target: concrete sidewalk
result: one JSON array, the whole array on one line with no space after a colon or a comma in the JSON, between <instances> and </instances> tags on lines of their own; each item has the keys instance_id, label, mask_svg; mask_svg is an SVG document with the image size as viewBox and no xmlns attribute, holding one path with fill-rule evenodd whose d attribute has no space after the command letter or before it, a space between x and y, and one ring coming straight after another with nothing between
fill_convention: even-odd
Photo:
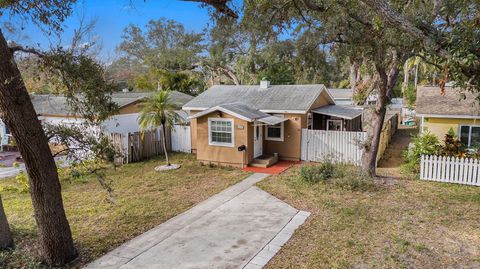
<instances>
[{"instance_id":1,"label":"concrete sidewalk","mask_svg":"<svg viewBox=\"0 0 480 269\"><path fill-rule=\"evenodd\" d=\"M308 212L300 212L282 201L252 185L266 178L266 174L254 174L243 181L210 198L178 216L135 238L88 265L86 268L254 268L260 268L268 262L291 236L296 228L302 224L308 216Z\"/></svg>"}]
</instances>

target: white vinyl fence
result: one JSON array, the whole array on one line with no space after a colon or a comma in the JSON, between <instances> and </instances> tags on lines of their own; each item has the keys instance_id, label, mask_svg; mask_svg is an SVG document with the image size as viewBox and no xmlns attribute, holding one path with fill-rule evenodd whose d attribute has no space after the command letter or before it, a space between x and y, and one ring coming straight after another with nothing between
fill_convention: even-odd
<instances>
[{"instance_id":1,"label":"white vinyl fence","mask_svg":"<svg viewBox=\"0 0 480 269\"><path fill-rule=\"evenodd\" d=\"M367 136L366 132L356 132L334 131L315 130L303 129L302 130L301 159L303 160L320 162L326 158L331 158L334 162L358 165L361 165L363 150L360 145L365 140Z\"/></svg>"},{"instance_id":2,"label":"white vinyl fence","mask_svg":"<svg viewBox=\"0 0 480 269\"><path fill-rule=\"evenodd\" d=\"M191 153L191 137L190 126L179 125L175 125L172 131L171 135L172 151L176 152L180 152Z\"/></svg>"},{"instance_id":3,"label":"white vinyl fence","mask_svg":"<svg viewBox=\"0 0 480 269\"><path fill-rule=\"evenodd\" d=\"M420 178L424 180L470 185L480 186L480 160L476 159L429 155L424 155L421 157Z\"/></svg>"}]
</instances>

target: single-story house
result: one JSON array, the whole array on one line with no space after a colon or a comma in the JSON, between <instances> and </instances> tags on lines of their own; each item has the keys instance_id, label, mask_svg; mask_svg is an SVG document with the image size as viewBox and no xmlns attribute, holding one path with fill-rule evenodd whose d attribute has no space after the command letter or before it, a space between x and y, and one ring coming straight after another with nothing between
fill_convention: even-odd
<instances>
[{"instance_id":1,"label":"single-story house","mask_svg":"<svg viewBox=\"0 0 480 269\"><path fill-rule=\"evenodd\" d=\"M328 89L331 95L334 99L337 105L343 105L348 106L353 105L353 90L350 88L332 88Z\"/></svg>"},{"instance_id":2,"label":"single-story house","mask_svg":"<svg viewBox=\"0 0 480 269\"><path fill-rule=\"evenodd\" d=\"M210 88L183 106L183 110L188 111L191 121L191 129L192 151L197 154L197 158L200 162L242 167L247 165L262 166L269 166L279 159L300 161L301 147L301 131L305 128L312 129L342 131L362 131L362 109L338 106L324 85L272 85L267 81L261 81L260 85L217 85Z\"/></svg>"},{"instance_id":3,"label":"single-story house","mask_svg":"<svg viewBox=\"0 0 480 269\"><path fill-rule=\"evenodd\" d=\"M429 132L437 136L440 141L442 141L451 128L458 136L463 144L473 148L480 147L480 106L476 97L473 93L462 91L459 88L445 87L444 92L437 86L420 86L417 88L416 111L417 116L420 120L420 133L424 133Z\"/></svg>"},{"instance_id":4,"label":"single-story house","mask_svg":"<svg viewBox=\"0 0 480 269\"><path fill-rule=\"evenodd\" d=\"M329 89L328 89L331 95L334 99L337 105L352 106L353 104L353 90L350 88L331 88ZM403 99L401 98L392 98L391 101L389 108L392 109L399 109L403 108ZM377 97L377 93L373 93L368 96L368 97L366 101L366 105L375 105L376 103Z\"/></svg>"},{"instance_id":5,"label":"single-story house","mask_svg":"<svg viewBox=\"0 0 480 269\"><path fill-rule=\"evenodd\" d=\"M117 113L106 120L103 124L103 131L110 133L121 133L136 132L140 131L138 119L141 108L139 105L141 101L155 93L155 91L150 92L120 92L112 94L112 101L118 105L119 109ZM77 115L73 115L67 103L67 98L63 96L49 95L31 95L31 99L39 119L42 123L55 124L81 124L84 120ZM170 100L178 109L177 113L187 121L188 115L180 109L184 104L193 99L193 97L189 95L180 92L172 91L170 94ZM0 135L2 138L2 145L4 145L3 137L8 137L8 129L0 120ZM7 140L4 144L8 144Z\"/></svg>"}]
</instances>

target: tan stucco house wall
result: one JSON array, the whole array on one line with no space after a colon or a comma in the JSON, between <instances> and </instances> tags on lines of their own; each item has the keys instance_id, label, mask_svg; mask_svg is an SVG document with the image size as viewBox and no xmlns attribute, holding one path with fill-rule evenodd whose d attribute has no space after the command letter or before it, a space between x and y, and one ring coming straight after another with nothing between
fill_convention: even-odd
<instances>
[{"instance_id":1,"label":"tan stucco house wall","mask_svg":"<svg viewBox=\"0 0 480 269\"><path fill-rule=\"evenodd\" d=\"M264 127L264 153L269 154L278 153L281 159L297 161L300 160L301 154L301 129L306 128L307 122L306 114L283 114L284 117L290 119L284 123L284 132L283 141L279 141L269 140L266 137L267 130L267 126Z\"/></svg>"},{"instance_id":2,"label":"tan stucco house wall","mask_svg":"<svg viewBox=\"0 0 480 269\"><path fill-rule=\"evenodd\" d=\"M214 112L198 118L196 119L195 128L191 125L192 130L196 131L196 139L197 159L204 163L222 164L224 165L240 167L245 166L253 160L253 126L248 122L237 118L231 115L224 113L221 114ZM234 120L233 132L234 134L234 143L233 147L227 146L210 145L209 142L208 118L217 119L215 118L230 119ZM238 147L244 144L247 148L246 152L238 151Z\"/></svg>"}]
</instances>

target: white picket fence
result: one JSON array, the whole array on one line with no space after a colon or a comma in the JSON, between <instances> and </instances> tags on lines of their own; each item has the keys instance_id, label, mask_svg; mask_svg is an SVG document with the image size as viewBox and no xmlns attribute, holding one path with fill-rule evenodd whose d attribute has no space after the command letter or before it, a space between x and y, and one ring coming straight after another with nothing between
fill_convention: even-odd
<instances>
[{"instance_id":1,"label":"white picket fence","mask_svg":"<svg viewBox=\"0 0 480 269\"><path fill-rule=\"evenodd\" d=\"M420 178L424 180L462 184L469 185L480 186L480 160L476 159L429 155L424 155L421 157Z\"/></svg>"},{"instance_id":2,"label":"white picket fence","mask_svg":"<svg viewBox=\"0 0 480 269\"><path fill-rule=\"evenodd\" d=\"M361 165L363 150L360 145L367 137L366 132L356 132L334 131L314 130L302 129L301 158L302 160L319 162L327 158L331 159L335 162L348 164Z\"/></svg>"},{"instance_id":3,"label":"white picket fence","mask_svg":"<svg viewBox=\"0 0 480 269\"><path fill-rule=\"evenodd\" d=\"M176 152L180 152L191 153L191 137L190 126L179 125L175 125L171 133L171 141L172 151Z\"/></svg>"}]
</instances>

